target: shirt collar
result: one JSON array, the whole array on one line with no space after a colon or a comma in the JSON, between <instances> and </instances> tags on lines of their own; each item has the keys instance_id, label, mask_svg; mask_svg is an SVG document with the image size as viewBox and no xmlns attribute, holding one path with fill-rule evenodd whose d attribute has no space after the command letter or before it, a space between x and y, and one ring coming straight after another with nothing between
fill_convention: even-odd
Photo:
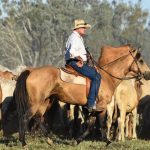
<instances>
[{"instance_id":1,"label":"shirt collar","mask_svg":"<svg viewBox=\"0 0 150 150\"><path fill-rule=\"evenodd\" d=\"M80 34L76 31L74 31L72 32L78 36L78 37L82 38Z\"/></svg>"}]
</instances>

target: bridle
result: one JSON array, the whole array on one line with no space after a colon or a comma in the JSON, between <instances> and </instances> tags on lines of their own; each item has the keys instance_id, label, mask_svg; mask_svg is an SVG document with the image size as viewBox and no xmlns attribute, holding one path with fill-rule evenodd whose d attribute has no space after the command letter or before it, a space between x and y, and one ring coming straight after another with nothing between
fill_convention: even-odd
<instances>
[{"instance_id":1,"label":"bridle","mask_svg":"<svg viewBox=\"0 0 150 150\"><path fill-rule=\"evenodd\" d=\"M109 63L102 66L100 66L93 58L93 61L96 66L97 67L101 70L103 71L112 77L117 79L120 80L128 80L136 78L138 80L140 80L143 76L142 72L141 71L137 62L136 56L135 58L132 53L132 52L136 51L134 49L130 51L129 52L129 53L118 58L114 60ZM117 77L115 76L110 73L106 70L104 69L105 67L114 63L119 60L128 56L131 55L133 57L133 61L130 67L131 67L134 62L136 63L138 71L137 75L132 77L121 77L123 78Z\"/></svg>"}]
</instances>

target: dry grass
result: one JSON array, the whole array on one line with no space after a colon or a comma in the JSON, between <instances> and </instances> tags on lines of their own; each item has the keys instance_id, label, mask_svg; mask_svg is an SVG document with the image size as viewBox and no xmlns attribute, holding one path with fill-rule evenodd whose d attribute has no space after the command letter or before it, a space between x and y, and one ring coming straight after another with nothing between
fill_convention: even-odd
<instances>
[{"instance_id":1,"label":"dry grass","mask_svg":"<svg viewBox=\"0 0 150 150\"><path fill-rule=\"evenodd\" d=\"M32 137L28 135L26 136L28 145L27 148L30 150L44 150L48 149L53 150L94 150L92 149L97 150L150 150L150 143L149 141L141 140L127 140L124 142L113 142L107 147L106 147L104 142L92 140L86 140L82 142L78 145L74 146L73 144L73 140L69 140L67 139L61 138L53 134L49 140L49 144L46 137L39 137L41 136ZM0 143L0 150L18 150L22 149L21 145L18 140L15 142L11 142L7 145ZM18 134L17 134L13 136L16 137L14 138L18 139ZM51 140L52 138L53 142Z\"/></svg>"}]
</instances>

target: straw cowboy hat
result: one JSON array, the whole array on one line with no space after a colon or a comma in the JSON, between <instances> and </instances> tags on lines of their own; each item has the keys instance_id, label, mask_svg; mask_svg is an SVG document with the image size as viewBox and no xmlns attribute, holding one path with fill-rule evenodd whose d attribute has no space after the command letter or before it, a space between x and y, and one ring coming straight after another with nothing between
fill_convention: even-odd
<instances>
[{"instance_id":1,"label":"straw cowboy hat","mask_svg":"<svg viewBox=\"0 0 150 150\"><path fill-rule=\"evenodd\" d=\"M82 19L78 19L74 21L74 27L72 29L74 30L80 28L91 28L91 25L87 23L83 20Z\"/></svg>"}]
</instances>

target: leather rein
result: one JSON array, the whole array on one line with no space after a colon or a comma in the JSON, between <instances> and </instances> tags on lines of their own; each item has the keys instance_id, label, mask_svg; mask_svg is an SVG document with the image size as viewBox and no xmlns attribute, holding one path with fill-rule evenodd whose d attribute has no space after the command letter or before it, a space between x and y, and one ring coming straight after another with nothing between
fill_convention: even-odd
<instances>
[{"instance_id":1,"label":"leather rein","mask_svg":"<svg viewBox=\"0 0 150 150\"><path fill-rule=\"evenodd\" d=\"M129 53L120 57L109 63L102 66L101 66L92 58L94 63L96 66L97 67L112 77L117 79L120 80L128 80L136 78L138 80L140 80L142 78L142 74L139 67L136 59L133 55L132 53L134 50L130 51L129 52ZM133 61L131 65L135 62L137 66L138 70L138 74L136 76L130 77L121 77L123 78L117 77L115 76L110 73L103 68L105 67L112 64L113 63L121 59L122 58L129 56L127 55L131 55L133 57Z\"/></svg>"}]
</instances>

